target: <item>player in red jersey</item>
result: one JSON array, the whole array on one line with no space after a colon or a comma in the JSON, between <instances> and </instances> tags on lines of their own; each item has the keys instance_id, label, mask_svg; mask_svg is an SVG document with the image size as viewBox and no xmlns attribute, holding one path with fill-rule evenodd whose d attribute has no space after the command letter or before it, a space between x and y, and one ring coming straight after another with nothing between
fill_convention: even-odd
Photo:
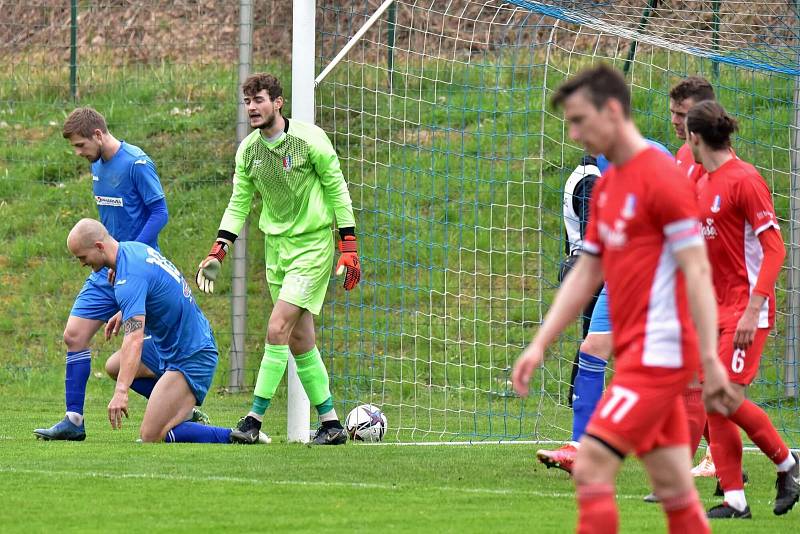
<instances>
[{"instance_id":1,"label":"player in red jersey","mask_svg":"<svg viewBox=\"0 0 800 534\"><path fill-rule=\"evenodd\" d=\"M552 103L563 106L571 138L583 144L589 153L604 153L613 164L595 186L584 247L584 252L563 283L538 333L514 365L513 382L516 392L525 397L533 370L542 364L546 348L581 311L605 277L608 289L617 369L582 438L574 470L579 510L578 533L617 532L619 523L613 482L626 454L635 453L642 459L668 518L669 532L711 532L690 475L689 435L682 394L697 368L699 351L705 371L704 397L710 410L726 412L733 395L724 369L716 356L716 311L710 273L692 187L669 157L648 145L630 118L630 93L622 74L608 66L600 66L581 73L564 83L555 93Z\"/></svg>"},{"instance_id":2,"label":"player in red jersey","mask_svg":"<svg viewBox=\"0 0 800 534\"><path fill-rule=\"evenodd\" d=\"M742 479L742 442L737 424L777 466L778 475L774 514L786 514L800 497L800 457L791 453L763 410L744 396L745 389L755 378L767 336L774 324L775 304L775 283L786 255L769 189L757 170L734 156L730 148L730 136L737 128L737 124L717 102L705 101L692 107L687 117L688 141L696 161L700 161L708 173L698 181L698 200L709 257L713 264L713 278L718 304L719 344L718 354L736 391L736 402L730 415L710 414L708 419L712 438L711 447L724 495L724 502L708 511L709 518L750 518L751 514L745 498Z\"/></svg>"},{"instance_id":3,"label":"player in red jersey","mask_svg":"<svg viewBox=\"0 0 800 534\"><path fill-rule=\"evenodd\" d=\"M685 121L689 109L696 103L707 100L715 100L715 95L713 87L705 78L697 76L691 76L683 79L671 88L669 95L669 105L671 122L679 139L686 141ZM690 452L693 457L700 443L701 436L705 436L706 442L710 444L706 414L701 396L702 391L698 379L693 379L684 395L684 399L689 423L690 441ZM684 142L676 154L676 162L694 184L705 172L701 164L695 161L689 144ZM705 456L696 467L692 469L692 475L703 477L714 477L716 473L710 448L707 448Z\"/></svg>"},{"instance_id":4,"label":"player in red jersey","mask_svg":"<svg viewBox=\"0 0 800 534\"><path fill-rule=\"evenodd\" d=\"M715 94L712 86L705 78L697 76L691 76L683 79L670 90L669 97L669 105L671 122L675 130L676 136L684 142L676 154L676 161L679 167L683 170L694 184L705 172L701 164L695 161L692 151L686 140L685 122L688 111L696 103L707 100L715 100Z\"/></svg>"}]
</instances>

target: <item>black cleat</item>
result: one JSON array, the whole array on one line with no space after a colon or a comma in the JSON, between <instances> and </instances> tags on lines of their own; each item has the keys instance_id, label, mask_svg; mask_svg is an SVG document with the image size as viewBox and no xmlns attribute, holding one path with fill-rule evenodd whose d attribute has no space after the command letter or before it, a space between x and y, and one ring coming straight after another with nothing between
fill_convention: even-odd
<instances>
[{"instance_id":1,"label":"black cleat","mask_svg":"<svg viewBox=\"0 0 800 534\"><path fill-rule=\"evenodd\" d=\"M313 444L318 445L341 445L347 443L347 434L344 428L328 427L321 426L316 432L312 441Z\"/></svg>"},{"instance_id":2,"label":"black cleat","mask_svg":"<svg viewBox=\"0 0 800 534\"><path fill-rule=\"evenodd\" d=\"M800 496L800 456L795 452L791 453L795 460L795 464L789 471L777 473L776 486L777 492L775 500L774 511L774 515L783 515L790 511Z\"/></svg>"},{"instance_id":3,"label":"black cleat","mask_svg":"<svg viewBox=\"0 0 800 534\"><path fill-rule=\"evenodd\" d=\"M247 416L240 419L236 428L232 429L230 436L231 442L245 444L255 444L259 442L259 438L261 423L252 416Z\"/></svg>"},{"instance_id":4,"label":"black cleat","mask_svg":"<svg viewBox=\"0 0 800 534\"><path fill-rule=\"evenodd\" d=\"M715 497L724 497L724 491L721 486L719 479L717 479L717 483L716 488L714 494ZM748 485L749 479L747 472L743 471L742 475L743 485L745 487Z\"/></svg>"},{"instance_id":5,"label":"black cleat","mask_svg":"<svg viewBox=\"0 0 800 534\"><path fill-rule=\"evenodd\" d=\"M748 505L742 512L730 506L725 501L720 505L715 506L708 510L707 515L708 519L753 519Z\"/></svg>"}]
</instances>

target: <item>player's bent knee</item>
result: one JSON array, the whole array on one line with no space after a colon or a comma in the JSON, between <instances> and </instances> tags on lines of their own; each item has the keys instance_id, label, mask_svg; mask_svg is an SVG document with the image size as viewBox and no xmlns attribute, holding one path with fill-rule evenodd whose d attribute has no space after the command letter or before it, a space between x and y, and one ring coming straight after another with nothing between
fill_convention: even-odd
<instances>
[{"instance_id":1,"label":"player's bent knee","mask_svg":"<svg viewBox=\"0 0 800 534\"><path fill-rule=\"evenodd\" d=\"M119 373L119 352L116 352L106 360L105 365L105 371L111 378L116 379Z\"/></svg>"},{"instance_id":2,"label":"player's bent knee","mask_svg":"<svg viewBox=\"0 0 800 534\"><path fill-rule=\"evenodd\" d=\"M281 318L270 318L267 331L267 340L270 344L277 345L288 345L289 343L291 331L290 330L290 326L288 322Z\"/></svg>"},{"instance_id":3,"label":"player's bent knee","mask_svg":"<svg viewBox=\"0 0 800 534\"><path fill-rule=\"evenodd\" d=\"M90 339L86 334L78 329L67 327L63 333L63 340L69 351L73 351L82 350L88 347Z\"/></svg>"},{"instance_id":4,"label":"player's bent knee","mask_svg":"<svg viewBox=\"0 0 800 534\"><path fill-rule=\"evenodd\" d=\"M147 429L143 426L140 430L140 438L142 442L149 443L155 443L163 441L167 431L166 429Z\"/></svg>"}]
</instances>

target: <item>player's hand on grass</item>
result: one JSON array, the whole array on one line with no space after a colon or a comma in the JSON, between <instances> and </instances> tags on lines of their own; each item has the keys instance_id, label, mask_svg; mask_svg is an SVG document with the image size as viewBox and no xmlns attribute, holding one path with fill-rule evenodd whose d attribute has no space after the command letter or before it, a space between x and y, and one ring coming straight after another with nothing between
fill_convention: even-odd
<instances>
[{"instance_id":1,"label":"player's hand on grass","mask_svg":"<svg viewBox=\"0 0 800 534\"><path fill-rule=\"evenodd\" d=\"M112 429L120 429L122 426L122 417L124 413L125 418L128 418L128 395L127 391L116 390L111 400L108 405L108 416Z\"/></svg>"},{"instance_id":2,"label":"player's hand on grass","mask_svg":"<svg viewBox=\"0 0 800 534\"><path fill-rule=\"evenodd\" d=\"M525 349L515 363L512 374L512 382L515 392L522 397L527 397L529 393L529 388L530 380L535 369L541 365L544 359L544 350L532 342Z\"/></svg>"},{"instance_id":3,"label":"player's hand on grass","mask_svg":"<svg viewBox=\"0 0 800 534\"><path fill-rule=\"evenodd\" d=\"M346 235L339 241L339 249L341 254L337 264L336 273L337 276L345 275L343 286L346 291L352 290L358 283L361 277L361 272L360 263L357 251L357 243L355 235Z\"/></svg>"},{"instance_id":4,"label":"player's hand on grass","mask_svg":"<svg viewBox=\"0 0 800 534\"><path fill-rule=\"evenodd\" d=\"M106 324L104 332L106 340L110 340L112 336L118 336L122 323L122 312L118 311Z\"/></svg>"},{"instance_id":5,"label":"player's hand on grass","mask_svg":"<svg viewBox=\"0 0 800 534\"><path fill-rule=\"evenodd\" d=\"M199 289L205 293L213 293L214 289L214 283L218 277L221 270L221 263L226 255L228 248L228 244L222 241L216 241L205 259L199 265L196 275L196 282Z\"/></svg>"},{"instance_id":6,"label":"player's hand on grass","mask_svg":"<svg viewBox=\"0 0 800 534\"><path fill-rule=\"evenodd\" d=\"M707 412L712 413L718 413L725 416L729 415L733 411L738 400L736 393L730 382L726 371L722 364L718 359L714 359L713 363L704 365L703 399Z\"/></svg>"},{"instance_id":7,"label":"player's hand on grass","mask_svg":"<svg viewBox=\"0 0 800 534\"><path fill-rule=\"evenodd\" d=\"M748 349L753 342L758 325L760 310L754 309L748 306L742 315L737 325L733 340L734 348L744 350Z\"/></svg>"}]
</instances>

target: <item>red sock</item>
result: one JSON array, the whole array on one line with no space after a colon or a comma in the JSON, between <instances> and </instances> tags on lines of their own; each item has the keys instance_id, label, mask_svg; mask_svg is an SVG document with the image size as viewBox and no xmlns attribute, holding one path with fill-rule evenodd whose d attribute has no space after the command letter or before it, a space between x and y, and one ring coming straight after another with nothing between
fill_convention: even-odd
<instances>
[{"instance_id":1,"label":"red sock","mask_svg":"<svg viewBox=\"0 0 800 534\"><path fill-rule=\"evenodd\" d=\"M750 400L745 400L737 411L728 418L741 427L759 448L773 463L778 464L787 458L789 454L788 448L778 433L768 416L763 410Z\"/></svg>"},{"instance_id":2,"label":"red sock","mask_svg":"<svg viewBox=\"0 0 800 534\"><path fill-rule=\"evenodd\" d=\"M661 502L668 519L668 532L672 534L678 533L682 534L689 533L710 533L711 531L705 512L698 498L697 492L694 488L689 492L683 495L665 499Z\"/></svg>"},{"instance_id":3,"label":"red sock","mask_svg":"<svg viewBox=\"0 0 800 534\"><path fill-rule=\"evenodd\" d=\"M742 442L740 432L737 425L724 416L716 413L708 415L708 423L712 440L710 446L716 470L717 476L724 491L730 491L743 489L742 474Z\"/></svg>"},{"instance_id":4,"label":"red sock","mask_svg":"<svg viewBox=\"0 0 800 534\"><path fill-rule=\"evenodd\" d=\"M702 397L702 389L694 388L685 390L683 398L685 404L687 416L689 424L690 448L690 452L693 457L697 450L706 425L706 413Z\"/></svg>"},{"instance_id":5,"label":"red sock","mask_svg":"<svg viewBox=\"0 0 800 534\"><path fill-rule=\"evenodd\" d=\"M577 534L617 534L619 527L619 518L615 498L614 486L609 484L588 484L577 486L577 497L579 509L579 516L577 528Z\"/></svg>"}]
</instances>

